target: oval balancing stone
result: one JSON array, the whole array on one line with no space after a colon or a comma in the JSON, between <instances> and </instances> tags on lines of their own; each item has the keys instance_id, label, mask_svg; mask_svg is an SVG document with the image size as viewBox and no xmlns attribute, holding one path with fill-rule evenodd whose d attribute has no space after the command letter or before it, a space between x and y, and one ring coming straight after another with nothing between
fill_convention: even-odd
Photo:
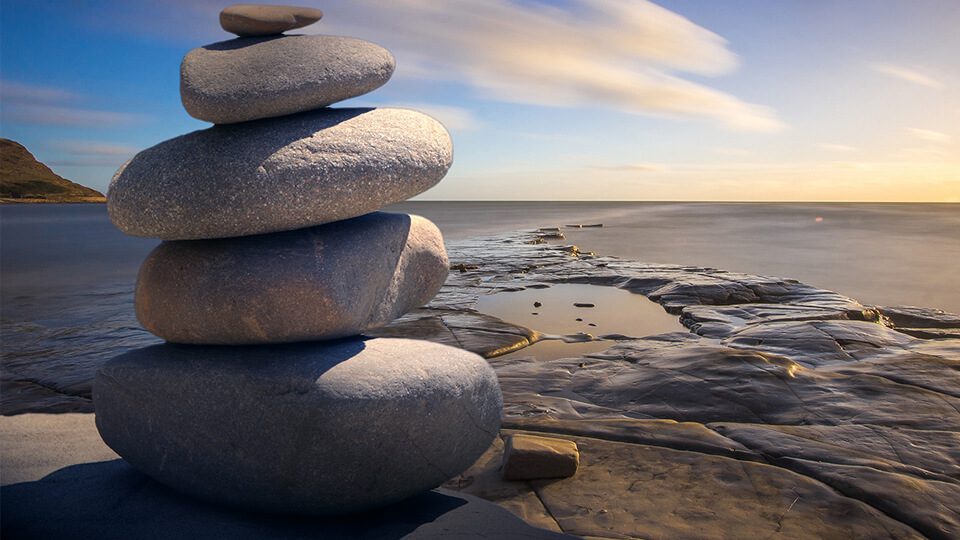
<instances>
[{"instance_id":1,"label":"oval balancing stone","mask_svg":"<svg viewBox=\"0 0 960 540\"><path fill-rule=\"evenodd\" d=\"M314 110L373 91L386 83L395 71L395 58L385 49L372 43L354 38L318 35L296 35L261 38L241 38L212 44L191 50L182 60L180 86L182 103L189 114L198 119L219 124L235 123Z\"/></svg>"},{"instance_id":2,"label":"oval balancing stone","mask_svg":"<svg viewBox=\"0 0 960 540\"><path fill-rule=\"evenodd\" d=\"M408 311L429 302L441 287L450 271L442 237L435 225L423 217L379 212L353 219L296 231L219 240L163 242L145 259L138 276L135 294L135 314L145 329L168 341L177 343L232 345L275 343L342 338L384 325Z\"/></svg>"},{"instance_id":3,"label":"oval balancing stone","mask_svg":"<svg viewBox=\"0 0 960 540\"><path fill-rule=\"evenodd\" d=\"M218 126L177 137L140 152L116 172L108 191L107 202L111 221L126 234L170 240L217 238L251 235L304 228L363 215L393 203L404 201L434 186L443 178L453 161L452 141L442 124L427 115L404 109L326 109L314 112L235 125Z\"/></svg>"},{"instance_id":4,"label":"oval balancing stone","mask_svg":"<svg viewBox=\"0 0 960 540\"><path fill-rule=\"evenodd\" d=\"M104 441L133 466L171 488L206 499L261 511L300 514L331 514L352 512L392 503L435 487L467 469L489 446L499 429L503 398L494 372L482 357L459 349L423 341L378 338L259 347L208 347L161 345L131 351L107 362L97 373L94 384L95 422Z\"/></svg>"},{"instance_id":5,"label":"oval balancing stone","mask_svg":"<svg viewBox=\"0 0 960 540\"><path fill-rule=\"evenodd\" d=\"M219 18L221 26L225 31L241 36L261 36L279 34L285 31L308 26L320 20L323 15L321 10L305 7L274 5L248 4L235 4L223 9L220 14Z\"/></svg>"}]
</instances>

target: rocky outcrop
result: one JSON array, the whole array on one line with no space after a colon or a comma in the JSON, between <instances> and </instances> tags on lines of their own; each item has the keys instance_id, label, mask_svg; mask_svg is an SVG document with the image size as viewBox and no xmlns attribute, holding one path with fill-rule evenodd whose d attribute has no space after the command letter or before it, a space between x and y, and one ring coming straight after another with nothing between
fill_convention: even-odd
<instances>
[{"instance_id":1,"label":"rocky outcrop","mask_svg":"<svg viewBox=\"0 0 960 540\"><path fill-rule=\"evenodd\" d=\"M675 538L766 537L949 538L960 534L960 453L960 341L941 334L917 338L914 328L951 329L958 317L935 310L865 306L847 297L790 280L727 272L706 268L646 264L606 257L571 257L562 246L528 246L526 234L492 241L475 241L452 251L451 262L479 268L451 275L444 290L430 307L470 307L473 297L492 291L570 282L614 286L649 296L677 315L692 332L647 337L614 336L607 351L546 361L515 354L508 359L491 358L504 390L506 428L571 437L581 449L581 466L576 476L560 481L534 481L520 487L499 479L499 445L450 486L492 499L535 523L582 536Z\"/></svg>"},{"instance_id":2,"label":"rocky outcrop","mask_svg":"<svg viewBox=\"0 0 960 540\"><path fill-rule=\"evenodd\" d=\"M0 203L38 203L105 202L104 195L97 191L62 178L45 165L37 160L23 145L9 139L0 138Z\"/></svg>"}]
</instances>

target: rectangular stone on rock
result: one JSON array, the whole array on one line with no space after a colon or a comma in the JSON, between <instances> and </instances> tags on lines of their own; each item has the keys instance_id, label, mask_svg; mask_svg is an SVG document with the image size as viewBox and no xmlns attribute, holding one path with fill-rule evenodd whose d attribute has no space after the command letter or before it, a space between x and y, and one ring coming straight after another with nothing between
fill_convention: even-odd
<instances>
[{"instance_id":1,"label":"rectangular stone on rock","mask_svg":"<svg viewBox=\"0 0 960 540\"><path fill-rule=\"evenodd\" d=\"M557 478L564 478L572 476L576 473L579 465L579 451L575 442L567 440L522 434L515 434L508 437L506 441L502 465L502 475L505 480L527 480Z\"/></svg>"}]
</instances>

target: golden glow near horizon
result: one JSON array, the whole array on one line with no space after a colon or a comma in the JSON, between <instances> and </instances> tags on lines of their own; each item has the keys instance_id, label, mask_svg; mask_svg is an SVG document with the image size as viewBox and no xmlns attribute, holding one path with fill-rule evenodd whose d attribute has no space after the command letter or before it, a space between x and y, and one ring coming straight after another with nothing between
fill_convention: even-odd
<instances>
[{"instance_id":1,"label":"golden glow near horizon","mask_svg":"<svg viewBox=\"0 0 960 540\"><path fill-rule=\"evenodd\" d=\"M398 61L392 82L373 93L337 106L408 106L430 113L446 124L456 143L456 162L447 179L421 199L519 200L542 199L591 200L895 201L959 202L960 194L960 1L912 0L845 0L841 2L746 0L658 0L404 0L324 0L325 18L311 32L358 36L387 47ZM215 23L222 1L179 2L176 11L162 3L105 1L104 6L59 10L41 1L5 4L0 35L3 72L0 80L2 135L17 140L65 177L104 191L114 171L138 150L206 124L190 119L181 108L177 85L167 83L188 48L228 38Z\"/></svg>"},{"instance_id":2,"label":"golden glow near horizon","mask_svg":"<svg viewBox=\"0 0 960 540\"><path fill-rule=\"evenodd\" d=\"M420 200L468 199L487 200L604 200L802 202L929 202L960 203L960 163L832 162L819 164L752 164L663 165L659 169L646 171L629 169L533 170L522 172L503 170L461 177L464 182L455 190L444 190L442 184Z\"/></svg>"}]
</instances>

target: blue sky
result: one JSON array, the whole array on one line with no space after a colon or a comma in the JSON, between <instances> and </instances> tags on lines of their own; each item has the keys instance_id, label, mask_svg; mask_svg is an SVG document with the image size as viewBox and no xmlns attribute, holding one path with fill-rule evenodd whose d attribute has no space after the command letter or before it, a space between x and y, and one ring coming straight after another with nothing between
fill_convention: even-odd
<instances>
[{"instance_id":1,"label":"blue sky","mask_svg":"<svg viewBox=\"0 0 960 540\"><path fill-rule=\"evenodd\" d=\"M397 74L384 88L343 104L415 107L439 118L452 130L457 161L447 178L422 199L797 200L960 201L960 3L955 0L683 0L664 1L598 0L537 1L531 0L398 0L332 0L314 5L326 11L325 19L303 31L357 36L387 46L398 59ZM151 2L4 0L0 20L0 134L21 142L63 176L104 191L114 170L136 151L208 124L190 118L179 104L179 61L190 48L229 38L216 21L223 3L208 0Z\"/></svg>"}]
</instances>

